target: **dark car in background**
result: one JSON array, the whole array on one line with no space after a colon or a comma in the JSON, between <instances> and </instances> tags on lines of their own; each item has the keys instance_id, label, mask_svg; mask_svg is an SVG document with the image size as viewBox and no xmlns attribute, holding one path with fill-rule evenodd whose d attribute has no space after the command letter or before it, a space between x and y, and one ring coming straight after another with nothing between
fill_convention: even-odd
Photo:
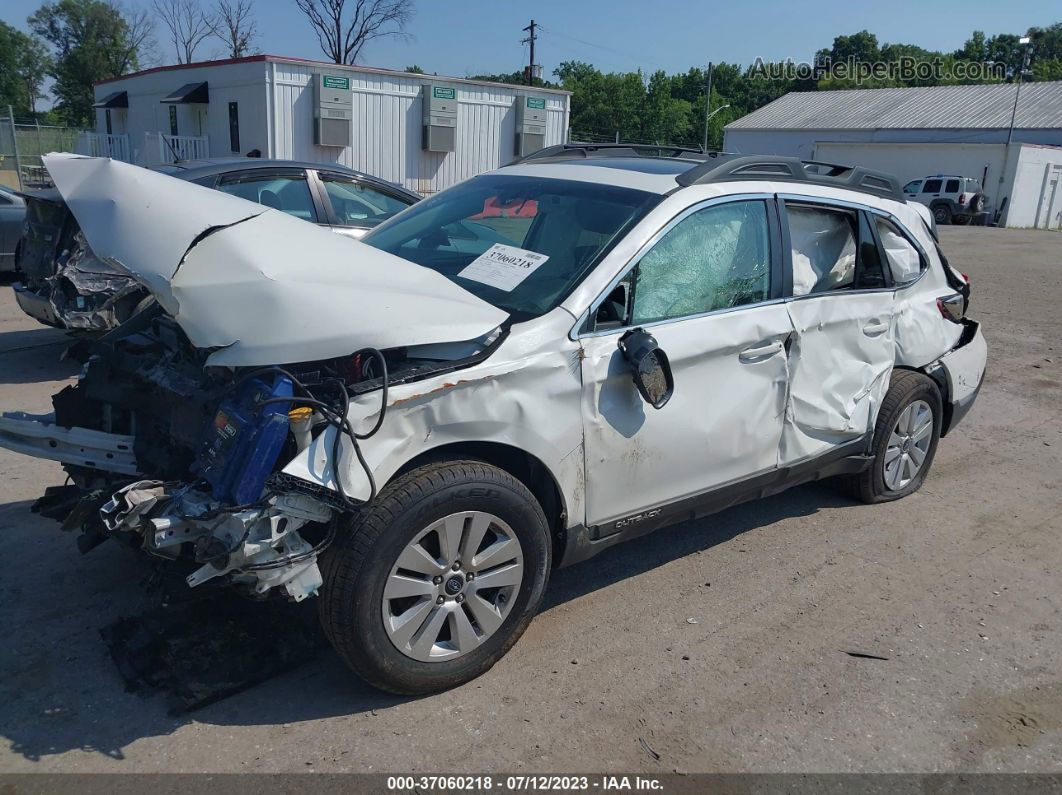
<instances>
[{"instance_id":1,"label":"dark car in background","mask_svg":"<svg viewBox=\"0 0 1062 795\"><path fill-rule=\"evenodd\" d=\"M47 325L78 330L108 330L131 316L149 295L142 285L123 272L94 256L72 215L55 189L25 192L25 220L16 269L20 280L13 285L19 306L32 317ZM280 160L221 158L157 166L154 170L267 206L357 239L382 222L421 199L419 195L391 183L338 165Z\"/></svg>"},{"instance_id":2,"label":"dark car in background","mask_svg":"<svg viewBox=\"0 0 1062 795\"><path fill-rule=\"evenodd\" d=\"M0 273L15 271L15 254L23 225L25 213L25 199L12 189L0 184Z\"/></svg>"}]
</instances>

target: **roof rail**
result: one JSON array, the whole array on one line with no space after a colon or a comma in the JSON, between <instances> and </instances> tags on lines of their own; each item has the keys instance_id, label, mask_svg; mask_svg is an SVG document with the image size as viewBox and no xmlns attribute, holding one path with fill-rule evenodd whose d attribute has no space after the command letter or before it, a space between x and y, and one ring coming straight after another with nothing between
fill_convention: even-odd
<instances>
[{"instance_id":1,"label":"roof rail","mask_svg":"<svg viewBox=\"0 0 1062 795\"><path fill-rule=\"evenodd\" d=\"M624 157L637 156L703 159L709 155L701 147L688 147L679 145L622 143L580 143L576 142L556 145L538 150L514 161L510 165L536 160L553 159L567 157Z\"/></svg>"},{"instance_id":2,"label":"roof rail","mask_svg":"<svg viewBox=\"0 0 1062 795\"><path fill-rule=\"evenodd\" d=\"M683 186L726 181L763 180L779 182L796 182L823 185L866 193L906 203L906 198L898 181L894 176L860 167L845 166L817 161L803 161L798 158L766 155L730 155L719 157L712 157L677 176L676 181Z\"/></svg>"}]
</instances>

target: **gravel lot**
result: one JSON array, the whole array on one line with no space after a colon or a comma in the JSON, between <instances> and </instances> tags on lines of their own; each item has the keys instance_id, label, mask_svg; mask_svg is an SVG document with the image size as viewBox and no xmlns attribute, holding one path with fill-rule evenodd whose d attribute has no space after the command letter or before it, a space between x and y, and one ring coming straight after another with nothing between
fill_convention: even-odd
<instances>
[{"instance_id":1,"label":"gravel lot","mask_svg":"<svg viewBox=\"0 0 1062 795\"><path fill-rule=\"evenodd\" d=\"M512 652L486 676L455 691L418 700L391 698L362 685L331 652L288 674L183 717L169 717L163 699L126 693L97 628L154 604L139 584L148 567L113 543L82 556L56 524L28 512L45 486L64 481L60 466L0 451L0 524L6 560L0 572L0 612L5 640L0 647L0 771L350 771L435 773L605 771L1062 771L1062 425L1062 234L1030 231L946 227L942 237L950 258L974 280L973 315L983 321L991 352L987 381L974 411L942 445L926 487L906 501L875 507L856 505L822 483L659 532L554 575L544 610ZM57 360L65 337L20 315L9 288L0 289L0 408L42 411L75 368ZM888 660L852 657L846 651L873 653Z\"/></svg>"}]
</instances>

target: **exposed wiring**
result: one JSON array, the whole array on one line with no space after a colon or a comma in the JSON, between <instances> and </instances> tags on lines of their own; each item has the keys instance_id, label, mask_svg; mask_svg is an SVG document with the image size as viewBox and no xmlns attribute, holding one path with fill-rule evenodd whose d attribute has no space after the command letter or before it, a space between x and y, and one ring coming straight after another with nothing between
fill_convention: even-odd
<instances>
[{"instance_id":1,"label":"exposed wiring","mask_svg":"<svg viewBox=\"0 0 1062 795\"><path fill-rule=\"evenodd\" d=\"M336 377L328 377L315 386L334 386L338 393L339 409L320 399L293 374L281 367L260 368L244 375L236 381L236 387L259 375L276 372L289 379L305 396L298 396L269 398L256 404L256 408L279 403L295 403L313 406L336 431L331 442L332 473L336 490L345 505L353 511L373 503L378 493L376 481L360 447L359 441L368 439L379 431L386 415L389 380L386 360L382 352L374 348L366 348L355 352L354 356L369 355L380 364L381 405L378 417L373 427L364 433L355 433L349 418L350 394L344 381ZM350 439L356 457L366 476L369 486L369 495L364 502L355 501L345 491L340 473L343 434ZM336 520L332 520L323 539L308 550L267 562L240 567L238 571L257 571L281 568L309 559L325 549L334 541ZM241 543L250 532L249 527Z\"/></svg>"}]
</instances>

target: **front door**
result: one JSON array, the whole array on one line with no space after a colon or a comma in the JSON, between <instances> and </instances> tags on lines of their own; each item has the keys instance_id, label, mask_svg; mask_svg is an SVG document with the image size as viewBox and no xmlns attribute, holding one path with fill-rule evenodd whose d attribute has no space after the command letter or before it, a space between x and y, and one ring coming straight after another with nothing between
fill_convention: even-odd
<instances>
[{"instance_id":1,"label":"front door","mask_svg":"<svg viewBox=\"0 0 1062 795\"><path fill-rule=\"evenodd\" d=\"M783 423L787 381L786 341L793 330L785 305L779 301L778 227L773 202L762 197L705 204L682 215L661 233L602 303L593 308L590 332L580 339L585 353L582 363L587 525L605 535L618 530L631 516L775 468ZM670 361L675 380L673 397L662 409L654 409L641 398L616 343L628 330L638 327L651 332Z\"/></svg>"}]
</instances>

